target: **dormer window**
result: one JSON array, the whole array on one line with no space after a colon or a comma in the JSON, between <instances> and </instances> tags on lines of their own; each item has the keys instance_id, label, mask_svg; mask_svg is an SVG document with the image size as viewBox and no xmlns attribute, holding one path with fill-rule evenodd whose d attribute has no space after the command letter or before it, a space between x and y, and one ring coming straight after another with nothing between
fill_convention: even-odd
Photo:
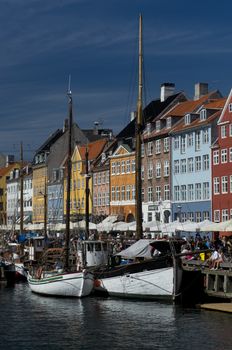
<instances>
[{"instance_id":1,"label":"dormer window","mask_svg":"<svg viewBox=\"0 0 232 350\"><path fill-rule=\"evenodd\" d=\"M146 128L147 133L150 133L151 131L151 123L147 123Z\"/></svg>"},{"instance_id":2,"label":"dormer window","mask_svg":"<svg viewBox=\"0 0 232 350\"><path fill-rule=\"evenodd\" d=\"M191 120L191 115L190 114L186 114L184 118L184 122L186 126L187 125L190 124Z\"/></svg>"},{"instance_id":3,"label":"dormer window","mask_svg":"<svg viewBox=\"0 0 232 350\"><path fill-rule=\"evenodd\" d=\"M207 114L206 109L204 109L200 111L200 121L202 121L206 120L207 116Z\"/></svg>"},{"instance_id":4,"label":"dormer window","mask_svg":"<svg viewBox=\"0 0 232 350\"><path fill-rule=\"evenodd\" d=\"M172 122L172 121L171 117L168 117L166 121L166 128L171 128Z\"/></svg>"},{"instance_id":5,"label":"dormer window","mask_svg":"<svg viewBox=\"0 0 232 350\"><path fill-rule=\"evenodd\" d=\"M230 113L231 111L232 113L232 103L229 103L228 108Z\"/></svg>"},{"instance_id":6,"label":"dormer window","mask_svg":"<svg viewBox=\"0 0 232 350\"><path fill-rule=\"evenodd\" d=\"M159 119L157 122L156 120L156 131L160 131L161 127L161 123Z\"/></svg>"}]
</instances>

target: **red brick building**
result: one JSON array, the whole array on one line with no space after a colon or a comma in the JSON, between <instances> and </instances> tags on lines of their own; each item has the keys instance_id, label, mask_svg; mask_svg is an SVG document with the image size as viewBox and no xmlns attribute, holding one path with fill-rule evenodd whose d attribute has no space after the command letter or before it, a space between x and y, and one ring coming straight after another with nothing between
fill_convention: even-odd
<instances>
[{"instance_id":1,"label":"red brick building","mask_svg":"<svg viewBox=\"0 0 232 350\"><path fill-rule=\"evenodd\" d=\"M225 221L232 218L232 90L231 90L224 107L218 122L218 138L212 148L212 217L214 222L218 222Z\"/></svg>"}]
</instances>

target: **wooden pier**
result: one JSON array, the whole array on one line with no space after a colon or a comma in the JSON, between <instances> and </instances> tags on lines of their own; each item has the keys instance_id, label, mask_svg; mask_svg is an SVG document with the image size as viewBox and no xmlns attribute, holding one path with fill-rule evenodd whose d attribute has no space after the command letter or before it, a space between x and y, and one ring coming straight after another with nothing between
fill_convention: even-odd
<instances>
[{"instance_id":1,"label":"wooden pier","mask_svg":"<svg viewBox=\"0 0 232 350\"><path fill-rule=\"evenodd\" d=\"M200 305L200 308L203 309L213 311L217 311L229 313L232 313L232 303L212 303L208 304L204 304Z\"/></svg>"},{"instance_id":2,"label":"wooden pier","mask_svg":"<svg viewBox=\"0 0 232 350\"><path fill-rule=\"evenodd\" d=\"M204 285L204 291L208 296L212 297L232 300L232 263L221 263L220 269L215 270L209 269L205 262L200 260L188 260L184 259L182 262L182 267L184 271L193 272L200 272L204 277L203 281Z\"/></svg>"}]
</instances>

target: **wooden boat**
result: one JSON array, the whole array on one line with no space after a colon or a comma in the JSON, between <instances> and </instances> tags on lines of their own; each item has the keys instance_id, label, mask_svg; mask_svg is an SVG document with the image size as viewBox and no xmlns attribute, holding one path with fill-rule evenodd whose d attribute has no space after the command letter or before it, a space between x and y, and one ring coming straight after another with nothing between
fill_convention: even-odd
<instances>
[{"instance_id":1,"label":"wooden boat","mask_svg":"<svg viewBox=\"0 0 232 350\"><path fill-rule=\"evenodd\" d=\"M71 171L71 157L72 149L71 145L72 117L72 96L69 85L68 98L69 96L69 137L68 148L67 171L67 190L66 215L65 249L53 251L49 250L45 252L42 263L36 269L31 269L28 275L28 283L30 288L33 292L45 295L61 296L66 297L83 297L89 295L93 288L93 274L85 269L83 265L81 267L78 263L78 259L74 247L70 247L70 193ZM51 261L51 256L58 258L60 266L54 266L54 260L52 266Z\"/></svg>"},{"instance_id":2,"label":"wooden boat","mask_svg":"<svg viewBox=\"0 0 232 350\"><path fill-rule=\"evenodd\" d=\"M141 176L141 150L142 116L142 18L140 14L139 23L139 84L136 123L136 133L135 137L136 141L136 170L135 174L136 190L136 236L137 242L121 253L117 254L130 260L128 264L113 267L99 268L94 271L95 278L94 291L98 293L103 292L109 295L114 296L127 298L156 299L164 298L175 299L180 290L182 271L178 266L177 260L175 259L176 249L177 247L177 253L180 253L180 247L171 240L153 241L145 240L141 239L143 235L142 223ZM151 250L155 248L162 253L158 256L152 257Z\"/></svg>"}]
</instances>

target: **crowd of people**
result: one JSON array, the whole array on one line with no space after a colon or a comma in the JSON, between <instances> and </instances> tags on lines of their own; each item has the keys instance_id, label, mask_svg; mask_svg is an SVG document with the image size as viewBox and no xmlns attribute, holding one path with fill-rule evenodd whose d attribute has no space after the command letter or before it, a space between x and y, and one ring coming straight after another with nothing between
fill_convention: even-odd
<instances>
[{"instance_id":1,"label":"crowd of people","mask_svg":"<svg viewBox=\"0 0 232 350\"><path fill-rule=\"evenodd\" d=\"M221 263L226 262L232 262L232 236L229 237L224 235L221 239L218 233L214 235L215 239L211 239L205 236L202 238L200 234L197 233L195 237L191 237L187 240L185 237L185 242L181 248L181 253L185 254L184 258L188 260L199 259L203 261L205 265L206 265L211 269L219 269ZM191 253L198 251L196 250L203 251L202 253L196 254Z\"/></svg>"}]
</instances>

